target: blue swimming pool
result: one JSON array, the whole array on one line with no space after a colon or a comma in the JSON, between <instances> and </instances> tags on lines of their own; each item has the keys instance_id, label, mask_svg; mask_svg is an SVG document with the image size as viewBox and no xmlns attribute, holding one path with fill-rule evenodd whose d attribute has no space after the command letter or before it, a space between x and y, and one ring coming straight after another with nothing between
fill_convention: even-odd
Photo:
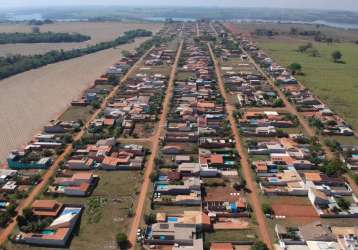
<instances>
[{"instance_id":1,"label":"blue swimming pool","mask_svg":"<svg viewBox=\"0 0 358 250\"><path fill-rule=\"evenodd\" d=\"M79 214L81 212L81 208L77 207L64 207L66 208L62 211L61 216L69 214Z\"/></svg>"},{"instance_id":2,"label":"blue swimming pool","mask_svg":"<svg viewBox=\"0 0 358 250\"><path fill-rule=\"evenodd\" d=\"M168 186L169 185L163 184L158 184L157 186L157 190L166 190Z\"/></svg>"},{"instance_id":3,"label":"blue swimming pool","mask_svg":"<svg viewBox=\"0 0 358 250\"><path fill-rule=\"evenodd\" d=\"M178 222L178 218L176 217L167 217L167 222L175 223Z\"/></svg>"},{"instance_id":4,"label":"blue swimming pool","mask_svg":"<svg viewBox=\"0 0 358 250\"><path fill-rule=\"evenodd\" d=\"M272 183L278 183L279 181L277 178L273 177L268 179L270 180L269 181Z\"/></svg>"},{"instance_id":5,"label":"blue swimming pool","mask_svg":"<svg viewBox=\"0 0 358 250\"><path fill-rule=\"evenodd\" d=\"M159 176L158 180L160 181L164 181L167 180L167 176Z\"/></svg>"}]
</instances>

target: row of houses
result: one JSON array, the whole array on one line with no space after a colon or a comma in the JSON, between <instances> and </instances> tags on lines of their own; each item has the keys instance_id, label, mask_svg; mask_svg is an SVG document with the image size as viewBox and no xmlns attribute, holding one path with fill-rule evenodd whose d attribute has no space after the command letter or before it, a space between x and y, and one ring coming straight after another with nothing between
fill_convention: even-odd
<instances>
[{"instance_id":1,"label":"row of houses","mask_svg":"<svg viewBox=\"0 0 358 250\"><path fill-rule=\"evenodd\" d=\"M229 95L237 107L272 107L283 106L277 94L267 82L267 81L254 67L248 60L247 56L241 52L243 51L237 47L236 49L226 49L224 43L216 48L217 54L221 60L221 69L224 82ZM232 65L232 61L238 62Z\"/></svg>"},{"instance_id":2,"label":"row of houses","mask_svg":"<svg viewBox=\"0 0 358 250\"><path fill-rule=\"evenodd\" d=\"M275 237L277 241L274 245L276 250L284 250L341 249L348 250L357 248L357 230L353 222L357 216L358 200L346 179L337 172L326 170L335 167L325 165L325 155L318 141L301 134L297 118L283 109L270 110L265 108L246 108L238 112L238 124L258 184L261 192L265 196L263 209L266 214L269 225L274 225ZM339 117L330 110L316 97L306 89L283 67L274 63L272 59L257 47L249 35L243 33L239 34L232 24L224 26L234 35L229 38L238 42L239 50L243 49L247 53L241 53L240 63L251 56L281 88L291 102L295 104L298 111L303 113L309 119L317 119L322 134L337 135L352 135L351 130ZM356 164L355 157L357 150L353 147L342 146L341 159L354 171ZM342 133L331 132L338 127L342 127ZM325 119L338 121L336 124L332 122L326 123ZM335 223L338 217L341 224ZM228 50L236 52L233 48ZM229 63L234 63L232 58Z\"/></svg>"},{"instance_id":3,"label":"row of houses","mask_svg":"<svg viewBox=\"0 0 358 250\"><path fill-rule=\"evenodd\" d=\"M264 69L267 73L281 88L290 101L295 105L297 110L302 113L308 118L315 122L310 123L317 128L323 135L330 135L353 136L354 132L348 124L338 115L323 103L319 98L297 81L287 69L277 64L261 50L257 48L254 42L247 39L241 39L240 44Z\"/></svg>"},{"instance_id":4,"label":"row of houses","mask_svg":"<svg viewBox=\"0 0 358 250\"><path fill-rule=\"evenodd\" d=\"M82 214L85 208L82 198L75 204L61 203L49 198L68 196L74 201L76 197L89 197L100 182L101 170L140 170L144 168L146 154L148 150L140 144L122 143L119 139L121 133L115 132L124 124L135 121L142 122L146 119L155 120L150 112L151 98L162 93L166 87L167 76L154 73L143 74L139 73L126 81L116 94L101 111L96 119L92 121L84 130L84 134L81 140L73 142L71 152L61 163L54 176L49 182L44 193L47 199L35 200L31 206L31 211L25 211L18 221L18 232L10 238L15 243L32 245L44 247L68 248L73 237L78 230ZM72 141L73 136L78 132L86 121L65 122L58 120L46 125L43 132L35 137L24 150L12 152L8 159L9 167L17 170L7 170L0 173L4 184L15 189L19 189L28 182L33 185L41 181L41 175L38 179L30 175L27 181L24 177L36 169L47 169L57 157L58 154L49 154L53 151L62 149ZM94 102L100 102L139 59L142 52L128 53L114 65L107 70L105 74L95 80L94 84L85 92L80 100L72 102L72 106L85 106ZM167 63L172 63L174 52L168 51L165 47L159 46L149 52L145 58L146 63L154 58L163 60ZM174 31L166 25L163 32L170 36ZM3 200L4 207L1 211L6 209L7 200Z\"/></svg>"},{"instance_id":5,"label":"row of houses","mask_svg":"<svg viewBox=\"0 0 358 250\"><path fill-rule=\"evenodd\" d=\"M156 170L157 176L153 182L152 207L167 206L179 209L184 212L171 213L157 212L155 223L149 224L145 231L144 246L165 245L172 249L203 249L203 234L214 230L235 229L247 226L242 218L249 217L247 201L244 192L234 189L231 181L223 186L209 186L204 184L213 180L223 180L224 176L232 174L233 180L237 180L238 155L234 147L235 142L232 138L231 129L227 121L225 106L217 84L214 77L214 67L207 47L191 38L199 30L210 31L206 33L215 35L207 22L194 23L186 23L183 29L185 40L172 97L169 115L167 119L166 131L162 139L161 149L156 161Z\"/></svg>"}]
</instances>

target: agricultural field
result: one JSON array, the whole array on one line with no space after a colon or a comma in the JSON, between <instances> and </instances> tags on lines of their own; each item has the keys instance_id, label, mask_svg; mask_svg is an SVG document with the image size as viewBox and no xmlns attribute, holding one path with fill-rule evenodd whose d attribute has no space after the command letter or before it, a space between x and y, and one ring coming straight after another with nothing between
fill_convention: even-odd
<instances>
[{"instance_id":1,"label":"agricultural field","mask_svg":"<svg viewBox=\"0 0 358 250\"><path fill-rule=\"evenodd\" d=\"M46 66L39 69L29 71L0 81L0 118L0 128L2 132L0 135L0 162L4 161L9 151L18 147L30 140L32 136L41 130L42 126L46 125L48 121L56 118L66 109L71 101L80 97L82 92L92 85L94 80L102 74L108 68L121 58L121 52L124 50L132 50L148 38L140 38L134 43L124 45L114 49L105 50L92 54Z\"/></svg>"},{"instance_id":2,"label":"agricultural field","mask_svg":"<svg viewBox=\"0 0 358 250\"><path fill-rule=\"evenodd\" d=\"M39 26L41 32L49 32L79 33L81 34L91 36L91 40L83 42L63 43L51 43L29 44L4 44L0 45L0 56L5 56L9 54L21 54L25 55L36 54L43 54L52 50L69 50L75 48L84 48L90 45L115 39L126 31L134 29L146 29L155 32L159 30L162 24L136 23L114 22L55 22L57 23ZM10 33L15 32L31 32L33 27L25 23L13 24L5 23L0 25L1 32L6 32Z\"/></svg>"}]
</instances>

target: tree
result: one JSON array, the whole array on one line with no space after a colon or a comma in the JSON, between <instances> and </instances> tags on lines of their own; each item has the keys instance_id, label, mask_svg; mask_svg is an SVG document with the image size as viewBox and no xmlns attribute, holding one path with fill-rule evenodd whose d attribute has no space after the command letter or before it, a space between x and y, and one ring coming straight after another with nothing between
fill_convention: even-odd
<instances>
[{"instance_id":1,"label":"tree","mask_svg":"<svg viewBox=\"0 0 358 250\"><path fill-rule=\"evenodd\" d=\"M145 214L144 219L145 223L148 225L152 224L156 222L156 218L155 214L151 213L147 214Z\"/></svg>"},{"instance_id":2,"label":"tree","mask_svg":"<svg viewBox=\"0 0 358 250\"><path fill-rule=\"evenodd\" d=\"M122 53L123 57L129 57L133 54L127 50L123 50Z\"/></svg>"},{"instance_id":3,"label":"tree","mask_svg":"<svg viewBox=\"0 0 358 250\"><path fill-rule=\"evenodd\" d=\"M344 171L344 169L342 163L339 159L335 159L335 160L324 162L326 163L322 165L324 166L321 166L320 170L329 176L340 176Z\"/></svg>"},{"instance_id":4,"label":"tree","mask_svg":"<svg viewBox=\"0 0 358 250\"><path fill-rule=\"evenodd\" d=\"M127 236L125 233L124 233L121 232L116 235L116 239L118 246L122 249L124 249L128 247L129 243Z\"/></svg>"},{"instance_id":5,"label":"tree","mask_svg":"<svg viewBox=\"0 0 358 250\"><path fill-rule=\"evenodd\" d=\"M280 98L279 98L275 100L273 104L274 107L283 107L284 105L284 103L282 99Z\"/></svg>"},{"instance_id":6,"label":"tree","mask_svg":"<svg viewBox=\"0 0 358 250\"><path fill-rule=\"evenodd\" d=\"M288 66L288 67L293 75L295 75L297 73L301 73L302 68L301 64L297 63L293 63Z\"/></svg>"},{"instance_id":7,"label":"tree","mask_svg":"<svg viewBox=\"0 0 358 250\"><path fill-rule=\"evenodd\" d=\"M251 250L269 250L269 249L264 242L260 241L256 242L251 248Z\"/></svg>"},{"instance_id":8,"label":"tree","mask_svg":"<svg viewBox=\"0 0 358 250\"><path fill-rule=\"evenodd\" d=\"M153 182L154 184L155 180L156 182L159 176L159 174L155 171L156 172L152 172L150 175L151 182Z\"/></svg>"},{"instance_id":9,"label":"tree","mask_svg":"<svg viewBox=\"0 0 358 250\"><path fill-rule=\"evenodd\" d=\"M272 208L269 204L265 203L262 204L262 209L265 215L266 214L272 214L273 212Z\"/></svg>"},{"instance_id":10,"label":"tree","mask_svg":"<svg viewBox=\"0 0 358 250\"><path fill-rule=\"evenodd\" d=\"M319 51L318 50L314 48L315 49L311 48L313 49L308 50L309 55L313 57L319 57L320 55Z\"/></svg>"},{"instance_id":11,"label":"tree","mask_svg":"<svg viewBox=\"0 0 358 250\"><path fill-rule=\"evenodd\" d=\"M0 227L5 227L7 223L8 223L11 218L10 214L6 212L2 213L0 213Z\"/></svg>"},{"instance_id":12,"label":"tree","mask_svg":"<svg viewBox=\"0 0 358 250\"><path fill-rule=\"evenodd\" d=\"M32 32L35 33L40 33L40 28L36 26L35 26L33 27L32 28Z\"/></svg>"},{"instance_id":13,"label":"tree","mask_svg":"<svg viewBox=\"0 0 358 250\"><path fill-rule=\"evenodd\" d=\"M340 61L342 57L342 53L339 51L337 50L331 53L333 54L331 55L334 62L336 63Z\"/></svg>"},{"instance_id":14,"label":"tree","mask_svg":"<svg viewBox=\"0 0 358 250\"><path fill-rule=\"evenodd\" d=\"M309 49L313 47L312 43L308 43L304 45L300 45L298 48L298 52L302 52L301 53L305 52Z\"/></svg>"},{"instance_id":15,"label":"tree","mask_svg":"<svg viewBox=\"0 0 358 250\"><path fill-rule=\"evenodd\" d=\"M290 30L290 34L295 35L297 35L298 31L299 30L295 27L291 27Z\"/></svg>"},{"instance_id":16,"label":"tree","mask_svg":"<svg viewBox=\"0 0 358 250\"><path fill-rule=\"evenodd\" d=\"M342 209L344 210L348 210L349 209L351 205L350 201L346 200L342 198L338 198L337 201L338 206Z\"/></svg>"},{"instance_id":17,"label":"tree","mask_svg":"<svg viewBox=\"0 0 358 250\"><path fill-rule=\"evenodd\" d=\"M69 134L65 134L63 137L64 144L65 143L67 144L72 143L73 139L71 135Z\"/></svg>"},{"instance_id":18,"label":"tree","mask_svg":"<svg viewBox=\"0 0 358 250\"><path fill-rule=\"evenodd\" d=\"M23 216L26 220L30 220L32 219L34 215L31 208L28 207L28 208L23 209Z\"/></svg>"}]
</instances>

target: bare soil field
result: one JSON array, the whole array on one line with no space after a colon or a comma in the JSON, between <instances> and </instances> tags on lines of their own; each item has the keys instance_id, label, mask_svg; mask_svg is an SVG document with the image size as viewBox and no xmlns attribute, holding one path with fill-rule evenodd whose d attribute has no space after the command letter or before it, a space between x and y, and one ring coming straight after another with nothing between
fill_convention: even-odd
<instances>
[{"instance_id":1,"label":"bare soil field","mask_svg":"<svg viewBox=\"0 0 358 250\"><path fill-rule=\"evenodd\" d=\"M148 23L139 23L117 22L58 22L56 23L39 26L42 33L43 32L51 31L54 32L58 32L79 33L91 36L91 40L85 42L75 43L48 43L26 44L6 44L0 45L0 56L4 56L8 54L21 54L25 55L34 54L42 54L52 50L69 50L75 48L81 48L101 42L109 41L114 39L122 34L126 31L133 29L139 29L139 28L151 30L155 32L159 30L162 24ZM6 23L4 24L0 24L0 32L31 32L33 27L25 23L13 24Z\"/></svg>"},{"instance_id":2,"label":"bare soil field","mask_svg":"<svg viewBox=\"0 0 358 250\"><path fill-rule=\"evenodd\" d=\"M70 60L48 65L39 69L29 71L0 81L0 162L4 161L9 151L22 145L30 140L35 133L40 132L42 128L49 121L59 116L69 105L72 100L78 98L84 90L90 86L96 78L100 76L106 69L120 59L122 50L132 50L148 38L140 38L134 43L124 45L114 49L110 49Z\"/></svg>"}]
</instances>

